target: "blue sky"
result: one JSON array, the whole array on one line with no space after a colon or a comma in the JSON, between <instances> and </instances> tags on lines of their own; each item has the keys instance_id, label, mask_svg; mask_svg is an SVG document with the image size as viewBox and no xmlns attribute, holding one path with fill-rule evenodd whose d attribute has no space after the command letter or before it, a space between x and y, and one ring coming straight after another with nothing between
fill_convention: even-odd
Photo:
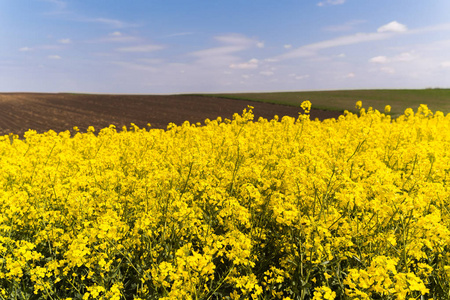
<instances>
[{"instance_id":1,"label":"blue sky","mask_svg":"<svg viewBox=\"0 0 450 300\"><path fill-rule=\"evenodd\" d=\"M95 0L5 0L0 2L0 91L115 93L169 93L314 90L377 88L409 88L450 87L450 0L397 0L277 0L131 0L127 1Z\"/></svg>"}]
</instances>

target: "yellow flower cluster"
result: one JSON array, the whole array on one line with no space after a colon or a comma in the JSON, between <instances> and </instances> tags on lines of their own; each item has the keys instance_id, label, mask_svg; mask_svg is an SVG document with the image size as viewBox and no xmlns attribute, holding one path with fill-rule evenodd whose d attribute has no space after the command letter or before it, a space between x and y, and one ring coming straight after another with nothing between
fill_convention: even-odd
<instances>
[{"instance_id":1,"label":"yellow flower cluster","mask_svg":"<svg viewBox=\"0 0 450 300\"><path fill-rule=\"evenodd\" d=\"M21 139L13 135L0 137L0 299L337 299L446 299L450 292L450 116L430 111L424 104L416 111L409 109L395 121L388 115L372 108L364 109L361 102L357 102L358 114L347 112L341 117L320 122L309 120L310 101L302 104L303 111L297 119L289 117L254 120L251 107L229 119L206 120L203 127L186 122L181 126L170 124L167 130L141 129L134 125L119 131L113 126L96 131L91 126L86 133L54 132L39 134L30 129Z\"/></svg>"}]
</instances>

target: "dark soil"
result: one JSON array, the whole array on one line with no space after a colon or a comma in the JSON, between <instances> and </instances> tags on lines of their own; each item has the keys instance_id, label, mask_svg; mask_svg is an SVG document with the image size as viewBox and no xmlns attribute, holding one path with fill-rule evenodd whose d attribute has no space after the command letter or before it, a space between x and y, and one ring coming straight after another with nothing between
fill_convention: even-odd
<instances>
[{"instance_id":1,"label":"dark soil","mask_svg":"<svg viewBox=\"0 0 450 300\"><path fill-rule=\"evenodd\" d=\"M93 126L97 131L114 123L119 130L124 125L128 127L133 123L140 127L146 127L149 122L152 128L166 129L170 122L180 125L187 120L193 123L199 122L203 124L206 118L215 119L219 116L231 119L234 113L241 113L249 105L254 106L255 121L261 116L268 119L272 119L274 115L298 117L298 113L303 111L300 107L289 106L249 101L188 95L108 95L86 94L54 94L32 93L0 93L0 135L12 133L22 136L28 129L33 129L40 133L51 130L58 132L72 129L74 126L78 126L82 132L86 130L88 126ZM318 110L313 109L310 114L312 119L317 119L337 118L342 112Z\"/></svg>"}]
</instances>

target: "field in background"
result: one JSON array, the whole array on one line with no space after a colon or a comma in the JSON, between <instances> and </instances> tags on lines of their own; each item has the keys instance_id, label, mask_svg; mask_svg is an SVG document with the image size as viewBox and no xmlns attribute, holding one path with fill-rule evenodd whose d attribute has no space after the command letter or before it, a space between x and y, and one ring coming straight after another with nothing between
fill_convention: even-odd
<instances>
[{"instance_id":1,"label":"field in background","mask_svg":"<svg viewBox=\"0 0 450 300\"><path fill-rule=\"evenodd\" d=\"M385 105L392 105L391 115L397 116L403 113L405 109L410 107L415 109L421 104L427 104L428 108L434 111L440 110L446 114L450 112L450 89L429 89L415 90L400 89L396 90L354 90L320 91L290 92L258 93L245 93L207 94L211 96L235 99L260 101L281 104L299 106L303 101L307 100L311 101L313 108L342 111L346 109L356 111L355 106L355 102L359 100L363 101L363 107L372 107L383 112Z\"/></svg>"},{"instance_id":2,"label":"field in background","mask_svg":"<svg viewBox=\"0 0 450 300\"><path fill-rule=\"evenodd\" d=\"M223 118L232 118L234 113L240 113L249 105L254 106L256 120L260 117L271 119L276 115L298 117L298 112L303 110L298 106L275 105L268 103L210 97L186 95L140 95L74 94L60 93L56 94L46 93L0 93L0 136L12 133L22 136L27 130L32 129L40 133L51 130L58 132L70 130L76 125L83 133L90 125L98 130L113 124L119 129L132 123L140 127L146 127L149 122L152 128L166 129L169 123L180 125L186 121L204 124L205 119L215 119L219 116ZM336 111L325 111L312 109L310 114L312 119L319 119L336 118L341 114Z\"/></svg>"}]
</instances>

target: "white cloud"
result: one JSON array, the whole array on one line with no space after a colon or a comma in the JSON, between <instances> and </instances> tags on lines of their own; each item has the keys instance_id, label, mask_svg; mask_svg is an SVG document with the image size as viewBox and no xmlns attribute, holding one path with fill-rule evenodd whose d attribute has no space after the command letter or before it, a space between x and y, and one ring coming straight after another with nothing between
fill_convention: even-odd
<instances>
[{"instance_id":1,"label":"white cloud","mask_svg":"<svg viewBox=\"0 0 450 300\"><path fill-rule=\"evenodd\" d=\"M393 21L378 28L377 31L377 32L381 33L386 32L397 32L395 33L405 32L408 30L406 26L402 24L397 22L398 21Z\"/></svg>"},{"instance_id":2,"label":"white cloud","mask_svg":"<svg viewBox=\"0 0 450 300\"><path fill-rule=\"evenodd\" d=\"M68 44L72 43L71 39L67 38L65 39L60 39L58 42L62 44Z\"/></svg>"},{"instance_id":3,"label":"white cloud","mask_svg":"<svg viewBox=\"0 0 450 300\"><path fill-rule=\"evenodd\" d=\"M264 48L265 46L264 42L257 42L256 46L259 48Z\"/></svg>"},{"instance_id":4,"label":"white cloud","mask_svg":"<svg viewBox=\"0 0 450 300\"><path fill-rule=\"evenodd\" d=\"M58 60L62 58L61 56L57 55L48 55L47 58L49 59Z\"/></svg>"},{"instance_id":5,"label":"white cloud","mask_svg":"<svg viewBox=\"0 0 450 300\"><path fill-rule=\"evenodd\" d=\"M346 54L345 53L341 53L337 55L336 56L336 57L341 58L345 58L346 56Z\"/></svg>"},{"instance_id":6,"label":"white cloud","mask_svg":"<svg viewBox=\"0 0 450 300\"><path fill-rule=\"evenodd\" d=\"M355 73L351 72L347 74L346 77L347 78L354 78L356 76Z\"/></svg>"},{"instance_id":7,"label":"white cloud","mask_svg":"<svg viewBox=\"0 0 450 300\"><path fill-rule=\"evenodd\" d=\"M116 31L111 33L110 32L109 36L117 37L122 36L122 33L120 31Z\"/></svg>"},{"instance_id":8,"label":"white cloud","mask_svg":"<svg viewBox=\"0 0 450 300\"><path fill-rule=\"evenodd\" d=\"M388 58L385 56L378 56L374 57L373 56L370 60L369 58L369 62L376 63L386 63L388 62Z\"/></svg>"},{"instance_id":9,"label":"white cloud","mask_svg":"<svg viewBox=\"0 0 450 300\"><path fill-rule=\"evenodd\" d=\"M443 68L450 68L450 61L445 61L441 63L440 66Z\"/></svg>"},{"instance_id":10,"label":"white cloud","mask_svg":"<svg viewBox=\"0 0 450 300\"><path fill-rule=\"evenodd\" d=\"M340 5L345 3L347 1L345 0L327 0L325 1L320 2L316 5L321 7L323 6L330 5Z\"/></svg>"},{"instance_id":11,"label":"white cloud","mask_svg":"<svg viewBox=\"0 0 450 300\"><path fill-rule=\"evenodd\" d=\"M124 47L116 49L116 51L123 52L151 52L160 50L164 49L164 46L160 45L139 45L141 46Z\"/></svg>"},{"instance_id":12,"label":"white cloud","mask_svg":"<svg viewBox=\"0 0 450 300\"><path fill-rule=\"evenodd\" d=\"M286 49L291 49L292 47L292 45L290 44L285 44L283 47Z\"/></svg>"},{"instance_id":13,"label":"white cloud","mask_svg":"<svg viewBox=\"0 0 450 300\"><path fill-rule=\"evenodd\" d=\"M258 62L260 62L256 59L252 59L248 61L249 62L234 64L234 63L229 66L230 68L235 69L254 69L258 68Z\"/></svg>"},{"instance_id":14,"label":"white cloud","mask_svg":"<svg viewBox=\"0 0 450 300\"><path fill-rule=\"evenodd\" d=\"M19 51L24 52L32 51L33 49L29 47L23 47L19 49Z\"/></svg>"}]
</instances>

